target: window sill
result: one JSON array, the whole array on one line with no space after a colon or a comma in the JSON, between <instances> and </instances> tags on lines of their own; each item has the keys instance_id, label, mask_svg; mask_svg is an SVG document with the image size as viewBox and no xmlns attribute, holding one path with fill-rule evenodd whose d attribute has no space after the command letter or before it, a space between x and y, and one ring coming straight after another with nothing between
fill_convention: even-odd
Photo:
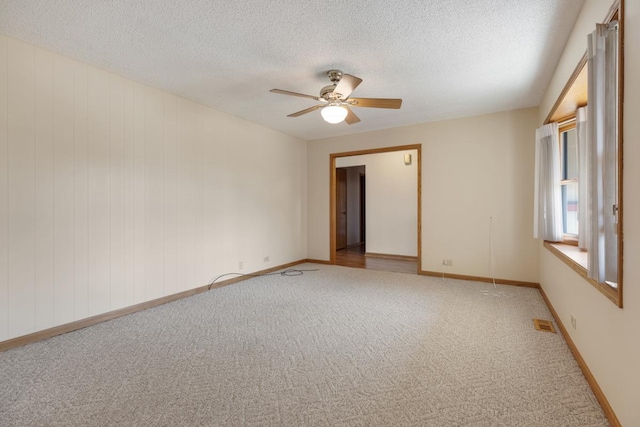
<instances>
[{"instance_id":1,"label":"window sill","mask_svg":"<svg viewBox=\"0 0 640 427\"><path fill-rule=\"evenodd\" d=\"M618 290L607 285L598 282L587 277L587 263L588 257L587 252L581 250L577 247L572 245L560 243L554 243L546 241L544 243L545 248L555 255L604 295L617 306L622 308L622 302Z\"/></svg>"},{"instance_id":2,"label":"window sill","mask_svg":"<svg viewBox=\"0 0 640 427\"><path fill-rule=\"evenodd\" d=\"M581 250L575 245L564 243L559 243L545 242L545 246L561 258L568 258L573 265L569 265L580 274L586 277L587 271L588 256L587 252Z\"/></svg>"}]
</instances>

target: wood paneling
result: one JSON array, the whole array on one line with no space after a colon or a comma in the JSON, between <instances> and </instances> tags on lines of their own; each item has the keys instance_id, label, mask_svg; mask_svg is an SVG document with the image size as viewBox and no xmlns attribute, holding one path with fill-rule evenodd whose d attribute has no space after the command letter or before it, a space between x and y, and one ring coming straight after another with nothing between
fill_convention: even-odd
<instances>
[{"instance_id":1,"label":"wood paneling","mask_svg":"<svg viewBox=\"0 0 640 427\"><path fill-rule=\"evenodd\" d=\"M80 320L68 323L44 330L0 342L0 352L29 344L59 335L84 328L129 314L144 310L191 296L213 289L226 286L246 280L261 274L267 274L281 269L285 269L306 262L314 262L309 260L300 260L255 272L251 275L241 276L218 282L212 285L206 285L169 295L159 298L101 314Z\"/></svg>"},{"instance_id":2,"label":"wood paneling","mask_svg":"<svg viewBox=\"0 0 640 427\"><path fill-rule=\"evenodd\" d=\"M146 214L145 220L148 231L146 235L146 295L153 299L158 298L163 295L165 285L163 272L164 258L164 164L165 160L164 149L164 100L163 93L155 89L147 88L145 110L145 140L146 204L145 208Z\"/></svg>"},{"instance_id":3,"label":"wood paneling","mask_svg":"<svg viewBox=\"0 0 640 427\"><path fill-rule=\"evenodd\" d=\"M123 245L124 249L124 305L129 306L135 303L135 195L135 164L134 160L135 150L134 142L135 116L135 100L134 83L126 80L125 79L123 87L123 99L124 129L123 133L124 141L124 177L123 190L124 204L123 208L124 214L124 240Z\"/></svg>"},{"instance_id":4,"label":"wood paneling","mask_svg":"<svg viewBox=\"0 0 640 427\"><path fill-rule=\"evenodd\" d=\"M177 218L177 158L176 160L177 128L178 123L176 98L167 94L164 100L165 115L164 126L164 143L163 147L164 155L163 176L164 188L163 206L164 226L164 252L163 256L164 262L164 267L163 276L165 281L164 294L173 294L178 291L177 280L177 226L176 222Z\"/></svg>"},{"instance_id":5,"label":"wood paneling","mask_svg":"<svg viewBox=\"0 0 640 427\"><path fill-rule=\"evenodd\" d=\"M307 151L300 140L215 111L195 103L2 35L0 35L0 341L6 340L196 288L217 275L236 270L239 261L244 261L244 273L264 269L263 256L278 264L304 256L303 235L290 236L292 224L303 221L306 167L297 165ZM275 187L281 197L271 196Z\"/></svg>"},{"instance_id":6,"label":"wood paneling","mask_svg":"<svg viewBox=\"0 0 640 427\"><path fill-rule=\"evenodd\" d=\"M74 233L75 229L74 194L75 190L74 127L75 114L74 75L75 64L70 59L57 57L53 61L53 103L56 107L53 116L53 178L51 182L52 189L53 225L53 280L51 281L53 302L53 324L63 324L74 320L74 297L75 279L74 275L75 257L75 240Z\"/></svg>"},{"instance_id":7,"label":"wood paneling","mask_svg":"<svg viewBox=\"0 0 640 427\"><path fill-rule=\"evenodd\" d=\"M62 306L66 304L69 311L69 305L73 306L73 319L75 320L87 317L89 312L89 298L88 294L89 282L89 215L88 202L89 198L88 179L88 67L77 62L74 66L74 183L74 252L75 256L74 277L69 277L63 280L74 281L74 296L73 301L62 301L58 303L59 309L63 310Z\"/></svg>"},{"instance_id":8,"label":"wood paneling","mask_svg":"<svg viewBox=\"0 0 640 427\"><path fill-rule=\"evenodd\" d=\"M106 71L89 68L87 78L88 85L87 98L87 121L88 125L87 146L88 236L88 312L90 316L108 311L110 304L110 188L110 104L110 76Z\"/></svg>"},{"instance_id":9,"label":"wood paneling","mask_svg":"<svg viewBox=\"0 0 640 427\"><path fill-rule=\"evenodd\" d=\"M34 87L35 163L35 301L36 329L45 327L53 322L54 312L53 307L50 303L54 296L54 120L53 85L54 79L53 70L53 54L39 49L34 49Z\"/></svg>"},{"instance_id":10,"label":"wood paneling","mask_svg":"<svg viewBox=\"0 0 640 427\"><path fill-rule=\"evenodd\" d=\"M35 124L34 49L26 47L24 43L10 38L8 45L8 94L8 124L7 128L8 144L7 153L8 159L7 174L8 192L7 203L8 209L7 232L8 252L8 281L10 288L8 294L9 332L19 334L28 333L36 328L36 285L36 231Z\"/></svg>"},{"instance_id":11,"label":"wood paneling","mask_svg":"<svg viewBox=\"0 0 640 427\"><path fill-rule=\"evenodd\" d=\"M194 220L195 190L190 183L194 182L192 165L194 152L192 148L195 133L193 122L193 116L190 112L188 104L182 100L178 103L179 125L181 138L177 147L179 190L178 199L178 247L184 249L177 252L177 260L179 271L178 275L181 285L179 290L185 290L188 283L197 283L195 275L194 263L195 257L195 233Z\"/></svg>"},{"instance_id":12,"label":"wood paneling","mask_svg":"<svg viewBox=\"0 0 640 427\"><path fill-rule=\"evenodd\" d=\"M125 216L124 206L125 184L125 148L124 89L124 79L110 74L109 83L110 87L109 118L110 123L109 136L109 159L110 163L109 186L109 203L110 207L109 220L110 239L109 243L110 253L109 287L110 295L110 309L125 307L125 249L124 245L125 237L125 230L124 226Z\"/></svg>"},{"instance_id":13,"label":"wood paneling","mask_svg":"<svg viewBox=\"0 0 640 427\"><path fill-rule=\"evenodd\" d=\"M145 146L146 138L146 130L145 126L146 118L145 97L146 87L139 84L134 84L133 129L133 146L134 156L133 163L134 219L134 276L134 302L139 303L145 300L146 284L146 235L147 231L146 214L146 164L145 160L146 152Z\"/></svg>"}]
</instances>

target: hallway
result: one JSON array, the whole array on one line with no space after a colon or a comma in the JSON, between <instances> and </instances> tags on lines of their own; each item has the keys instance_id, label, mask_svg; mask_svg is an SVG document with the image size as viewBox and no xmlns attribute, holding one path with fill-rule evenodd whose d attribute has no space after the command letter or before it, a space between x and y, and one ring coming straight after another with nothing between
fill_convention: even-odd
<instances>
[{"instance_id":1,"label":"hallway","mask_svg":"<svg viewBox=\"0 0 640 427\"><path fill-rule=\"evenodd\" d=\"M336 251L336 265L357 268L361 268L375 270L397 272L411 274L417 274L418 268L416 260L412 260L396 259L365 256L364 244L354 246Z\"/></svg>"}]
</instances>

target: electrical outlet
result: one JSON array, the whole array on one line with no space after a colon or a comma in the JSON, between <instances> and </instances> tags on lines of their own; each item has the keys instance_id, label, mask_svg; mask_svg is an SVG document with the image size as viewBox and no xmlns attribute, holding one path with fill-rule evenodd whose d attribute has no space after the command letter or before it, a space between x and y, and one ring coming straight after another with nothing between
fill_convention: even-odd
<instances>
[{"instance_id":1,"label":"electrical outlet","mask_svg":"<svg viewBox=\"0 0 640 427\"><path fill-rule=\"evenodd\" d=\"M571 314L571 324L573 329L576 330L577 326L577 322L576 318L574 314Z\"/></svg>"},{"instance_id":2,"label":"electrical outlet","mask_svg":"<svg viewBox=\"0 0 640 427\"><path fill-rule=\"evenodd\" d=\"M238 266L239 270L242 270L243 268L243 261L239 261Z\"/></svg>"},{"instance_id":3,"label":"electrical outlet","mask_svg":"<svg viewBox=\"0 0 640 427\"><path fill-rule=\"evenodd\" d=\"M453 265L453 261L448 259L443 259L442 264L444 266L451 266Z\"/></svg>"},{"instance_id":4,"label":"electrical outlet","mask_svg":"<svg viewBox=\"0 0 640 427\"><path fill-rule=\"evenodd\" d=\"M265 256L263 259L263 262L268 262L270 261L270 257L269 256Z\"/></svg>"}]
</instances>

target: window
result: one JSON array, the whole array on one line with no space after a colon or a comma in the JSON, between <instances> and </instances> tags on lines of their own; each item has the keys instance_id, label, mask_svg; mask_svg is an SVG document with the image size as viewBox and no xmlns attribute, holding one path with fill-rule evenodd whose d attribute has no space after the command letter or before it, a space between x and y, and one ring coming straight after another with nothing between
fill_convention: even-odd
<instances>
[{"instance_id":1,"label":"window","mask_svg":"<svg viewBox=\"0 0 640 427\"><path fill-rule=\"evenodd\" d=\"M575 119L573 119L564 123L559 129L561 177L562 222L564 238L563 242L577 245L579 229L579 221L578 212L580 208L578 186L578 158L577 135Z\"/></svg>"},{"instance_id":2,"label":"window","mask_svg":"<svg viewBox=\"0 0 640 427\"><path fill-rule=\"evenodd\" d=\"M553 196L546 200L545 208L553 210L551 216L556 225L546 227L555 230L550 241L545 241L544 246L559 257L620 308L623 303L622 291L623 211L622 188L623 137L622 130L624 61L623 50L624 2L615 0L603 24L596 24L596 30L588 37L587 50L546 119L544 125L553 124L559 128L552 134L557 136L557 151L559 158L551 169L560 176L547 177L547 183L556 183L556 190L550 187L547 193ZM549 200L556 200L556 209ZM580 108L586 106L586 111Z\"/></svg>"}]
</instances>

